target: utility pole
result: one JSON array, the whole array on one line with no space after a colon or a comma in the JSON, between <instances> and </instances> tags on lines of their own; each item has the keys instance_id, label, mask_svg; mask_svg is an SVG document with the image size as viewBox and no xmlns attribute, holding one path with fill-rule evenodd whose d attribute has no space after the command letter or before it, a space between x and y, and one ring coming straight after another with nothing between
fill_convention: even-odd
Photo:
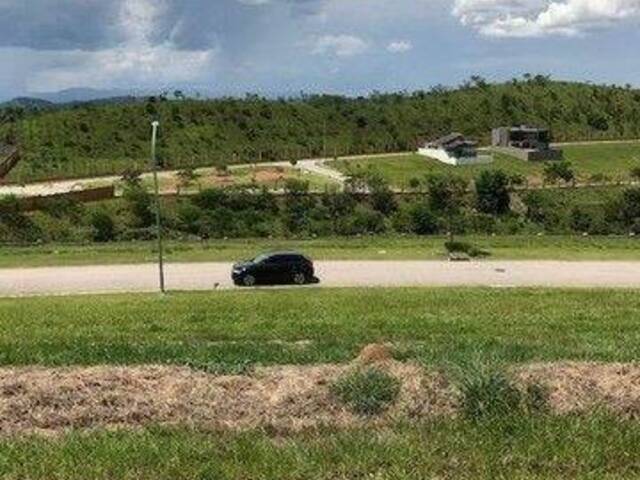
<instances>
[{"instance_id":1,"label":"utility pole","mask_svg":"<svg viewBox=\"0 0 640 480\"><path fill-rule=\"evenodd\" d=\"M322 145L323 151L323 158L326 159L327 157L327 121L326 116L323 120L323 147Z\"/></svg>"},{"instance_id":2,"label":"utility pole","mask_svg":"<svg viewBox=\"0 0 640 480\"><path fill-rule=\"evenodd\" d=\"M156 222L158 249L159 282L160 290L163 295L166 291L165 284L163 250L163 240L162 223L161 206L159 190L158 167L156 153L157 133L159 125L159 121L154 121L152 124L152 133L151 156L154 185L156 209Z\"/></svg>"}]
</instances>

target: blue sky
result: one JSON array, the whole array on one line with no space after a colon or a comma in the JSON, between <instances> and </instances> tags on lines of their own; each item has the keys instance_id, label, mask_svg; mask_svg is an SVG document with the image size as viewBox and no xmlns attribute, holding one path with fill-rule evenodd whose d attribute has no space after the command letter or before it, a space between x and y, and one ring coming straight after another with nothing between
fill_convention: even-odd
<instances>
[{"instance_id":1,"label":"blue sky","mask_svg":"<svg viewBox=\"0 0 640 480\"><path fill-rule=\"evenodd\" d=\"M80 87L145 92L178 88L210 95L256 93L269 95L294 94L300 91L361 94L377 90L412 90L440 84L454 85L475 74L499 81L527 72L549 74L557 78L640 85L640 0L0 0L0 99Z\"/></svg>"}]
</instances>

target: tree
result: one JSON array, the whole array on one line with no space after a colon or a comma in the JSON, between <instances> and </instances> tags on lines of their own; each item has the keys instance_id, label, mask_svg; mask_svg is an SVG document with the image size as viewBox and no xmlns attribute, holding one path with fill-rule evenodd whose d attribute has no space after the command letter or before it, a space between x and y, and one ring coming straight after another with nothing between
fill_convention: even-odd
<instances>
[{"instance_id":1,"label":"tree","mask_svg":"<svg viewBox=\"0 0 640 480\"><path fill-rule=\"evenodd\" d=\"M90 218L91 232L92 240L96 242L109 242L115 240L115 236L116 229L114 220L109 214L109 213L103 210L93 211Z\"/></svg>"},{"instance_id":2,"label":"tree","mask_svg":"<svg viewBox=\"0 0 640 480\"><path fill-rule=\"evenodd\" d=\"M394 194L389 185L388 181L380 174L376 172L371 172L366 175L365 182L370 195L371 206L377 211L387 216L397 210L397 202Z\"/></svg>"},{"instance_id":3,"label":"tree","mask_svg":"<svg viewBox=\"0 0 640 480\"><path fill-rule=\"evenodd\" d=\"M632 187L623 191L619 211L620 219L624 222L625 226L632 226L636 224L640 221L640 187Z\"/></svg>"},{"instance_id":4,"label":"tree","mask_svg":"<svg viewBox=\"0 0 640 480\"><path fill-rule=\"evenodd\" d=\"M127 185L124 190L123 197L128 206L132 216L132 224L134 228L147 228L154 224L155 217L151 195L140 185L133 185Z\"/></svg>"},{"instance_id":5,"label":"tree","mask_svg":"<svg viewBox=\"0 0 640 480\"><path fill-rule=\"evenodd\" d=\"M454 240L455 221L460 215L468 201L467 196L467 191L468 185L465 179L455 175L431 175L427 177L428 193L428 205L432 211L442 215L446 218L449 238L449 242Z\"/></svg>"},{"instance_id":6,"label":"tree","mask_svg":"<svg viewBox=\"0 0 640 480\"><path fill-rule=\"evenodd\" d=\"M479 212L494 215L502 215L510 211L510 183L508 175L500 170L493 171L489 170L483 170L475 182L476 198L476 207Z\"/></svg>"}]
</instances>

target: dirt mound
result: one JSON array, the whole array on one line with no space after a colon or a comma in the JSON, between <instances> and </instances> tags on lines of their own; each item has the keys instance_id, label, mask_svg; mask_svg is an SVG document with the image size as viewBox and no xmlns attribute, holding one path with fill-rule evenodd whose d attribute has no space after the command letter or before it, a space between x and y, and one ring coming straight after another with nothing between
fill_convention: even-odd
<instances>
[{"instance_id":1,"label":"dirt mound","mask_svg":"<svg viewBox=\"0 0 640 480\"><path fill-rule=\"evenodd\" d=\"M356 359L356 363L366 365L390 361L393 358L391 348L383 344L369 344L363 348Z\"/></svg>"},{"instance_id":2,"label":"dirt mound","mask_svg":"<svg viewBox=\"0 0 640 480\"><path fill-rule=\"evenodd\" d=\"M634 418L640 418L640 365L632 364L611 364L566 362L562 363L537 364L519 368L515 374L520 381L526 383L535 383L545 386L549 393L549 405L554 412L559 414L580 413L587 412L596 408L603 408L624 416Z\"/></svg>"},{"instance_id":3,"label":"dirt mound","mask_svg":"<svg viewBox=\"0 0 640 480\"><path fill-rule=\"evenodd\" d=\"M347 427L365 421L350 413L330 393L329 385L352 366L318 365L314 366L292 366L258 369L254 374L246 376L215 376L185 368L160 367L43 369L45 368L0 369L0 435L11 435L29 433L58 433L69 429L135 427L153 424L198 426L207 429L244 429L266 427L281 431L293 431L325 425ZM403 382L399 400L380 421L396 416L407 417L451 414L454 407L441 378L436 375L426 375L416 366L394 363L386 366L387 370Z\"/></svg>"}]
</instances>

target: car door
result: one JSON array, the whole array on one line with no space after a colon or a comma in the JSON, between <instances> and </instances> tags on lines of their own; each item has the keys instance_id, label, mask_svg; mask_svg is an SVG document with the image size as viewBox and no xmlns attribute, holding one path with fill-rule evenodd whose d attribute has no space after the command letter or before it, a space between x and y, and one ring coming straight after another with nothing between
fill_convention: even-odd
<instances>
[{"instance_id":1,"label":"car door","mask_svg":"<svg viewBox=\"0 0 640 480\"><path fill-rule=\"evenodd\" d=\"M273 283L285 283L290 282L291 278L291 257L288 255L278 255L274 256L273 279Z\"/></svg>"},{"instance_id":2,"label":"car door","mask_svg":"<svg viewBox=\"0 0 640 480\"><path fill-rule=\"evenodd\" d=\"M260 282L270 284L281 283L284 278L284 274L286 270L286 264L283 264L281 255L275 255L270 257L269 257L262 261L260 267Z\"/></svg>"}]
</instances>

